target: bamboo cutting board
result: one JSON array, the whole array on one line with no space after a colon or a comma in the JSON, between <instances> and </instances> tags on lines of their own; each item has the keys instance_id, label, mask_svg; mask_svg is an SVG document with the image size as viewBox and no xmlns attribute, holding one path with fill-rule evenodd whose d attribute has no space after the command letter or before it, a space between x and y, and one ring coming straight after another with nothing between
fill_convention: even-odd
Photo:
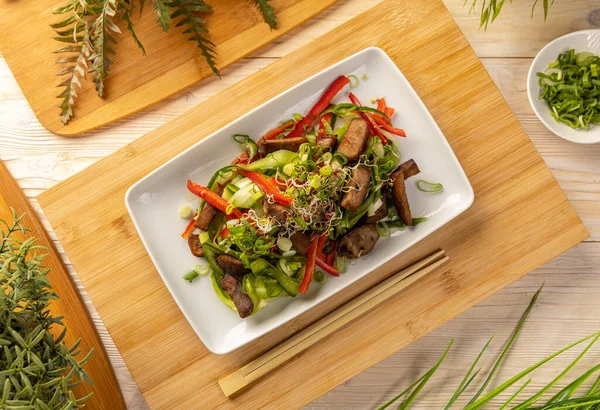
<instances>
[{"instance_id":1,"label":"bamboo cutting board","mask_svg":"<svg viewBox=\"0 0 600 410\"><path fill-rule=\"evenodd\" d=\"M410 343L589 236L586 229L478 59L440 0L387 0L317 40L206 101L175 120L150 133L39 196L39 200L146 399L153 409L190 408L296 408L305 404ZM325 302L260 339L226 356L213 355L204 347L175 304L143 248L123 203L126 190L135 182L194 143L313 74L369 46L378 46L388 53L410 81L444 132L474 187L476 201L467 212L409 250ZM439 248L445 249L451 261L444 270L436 271L295 358L230 400L218 389L218 380L396 271Z\"/></svg>"},{"instance_id":2,"label":"bamboo cutting board","mask_svg":"<svg viewBox=\"0 0 600 410\"><path fill-rule=\"evenodd\" d=\"M86 403L88 409L117 410L126 408L114 373L102 344L83 302L68 272L62 262L52 242L20 188L3 163L0 161L0 218L8 222L12 221L12 213L11 208L15 208L19 216L25 214L22 223L32 230L31 235L38 238L38 244L48 248L48 255L44 261L45 266L50 268L48 278L55 292L59 295L60 299L53 301L50 306L51 311L54 316L64 316L63 322L67 328L65 342L69 347L82 337L81 347L82 355L79 359L94 347L95 351L85 368L94 384L94 388L83 383L75 389L76 397L82 397L92 391L93 395Z\"/></svg>"},{"instance_id":3,"label":"bamboo cutting board","mask_svg":"<svg viewBox=\"0 0 600 410\"><path fill-rule=\"evenodd\" d=\"M76 104L74 117L66 127L61 123L57 85L62 81L54 75L59 69L55 62L57 55L51 53L62 45L53 39L54 33L49 24L59 21L61 17L52 14L53 9L64 4L67 0L0 0L0 25L4 34L0 36L0 50L40 123L50 131L67 136L79 134L112 122L143 109L174 94L212 74L196 45L181 34L185 27L171 29L167 34L155 23L156 17L151 4L147 4L140 18L134 13L136 33L145 46L147 57L143 55L126 30L123 22L118 23L124 33L116 37L118 43L110 76L106 83L106 98L97 97L93 82L85 82ZM219 0L208 2L215 11L207 17L210 38L216 45L218 67L222 69L272 41L334 4L338 0L272 0L270 4L275 8L279 28L271 31L256 6L250 0Z\"/></svg>"}]
</instances>

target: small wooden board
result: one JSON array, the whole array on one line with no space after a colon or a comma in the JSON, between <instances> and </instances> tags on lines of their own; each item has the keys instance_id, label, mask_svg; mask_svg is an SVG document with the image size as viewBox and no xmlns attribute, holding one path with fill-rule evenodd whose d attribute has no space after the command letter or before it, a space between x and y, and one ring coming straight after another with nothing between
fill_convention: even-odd
<instances>
[{"instance_id":1,"label":"small wooden board","mask_svg":"<svg viewBox=\"0 0 600 410\"><path fill-rule=\"evenodd\" d=\"M39 196L39 200L146 399L153 409L186 408L296 408L305 404L410 343L586 238L589 234L441 0L387 0L335 30L206 101L175 120L141 138ZM378 46L388 53L415 88L448 139L475 189L475 203L468 211L398 257L310 311L252 343L225 356L213 355L204 347L176 305L146 253L124 206L124 193L135 182L194 143L313 74L369 46ZM225 398L216 381L390 275L438 248L444 248L451 260L442 271L435 272L306 351L231 399Z\"/></svg>"},{"instance_id":2,"label":"small wooden board","mask_svg":"<svg viewBox=\"0 0 600 410\"><path fill-rule=\"evenodd\" d=\"M76 397L82 397L91 392L95 393L86 403L86 408L104 410L125 410L126 408L118 383L104 348L79 293L52 242L26 197L3 163L0 162L0 218L9 223L13 220L11 208L16 210L18 215L26 214L21 223L32 230L31 235L38 238L38 244L47 248L48 255L44 261L44 265L50 269L48 278L55 292L59 295L60 299L53 301L50 306L50 310L55 317L64 316L63 322L67 328L65 342L69 347L81 338L81 348L82 354L79 359L93 348L95 352L85 368L94 384L94 388L84 383L75 388Z\"/></svg>"},{"instance_id":3,"label":"small wooden board","mask_svg":"<svg viewBox=\"0 0 600 410\"><path fill-rule=\"evenodd\" d=\"M55 62L57 55L52 53L62 45L53 39L54 33L49 24L59 21L61 17L52 14L53 9L64 4L66 0L0 0L0 26L5 34L0 37L0 50L40 123L50 131L67 136L79 134L115 121L145 108L174 94L212 74L196 45L180 33L186 28L172 28L167 34L158 26L151 2L147 4L140 18L136 13L133 19L138 36L145 46L147 56L143 55L121 22L122 34L116 37L119 43L115 49L117 53L110 76L106 83L106 95L104 99L98 97L92 82L86 81L75 106L75 116L67 126L61 124L57 85L62 81L54 75L59 69ZM219 0L209 2L215 11L206 18L211 40L216 44L218 66L222 69L276 39L311 18L336 2L338 0L271 0L277 16L278 28L272 31L263 20L262 15L253 2L246 0Z\"/></svg>"}]
</instances>

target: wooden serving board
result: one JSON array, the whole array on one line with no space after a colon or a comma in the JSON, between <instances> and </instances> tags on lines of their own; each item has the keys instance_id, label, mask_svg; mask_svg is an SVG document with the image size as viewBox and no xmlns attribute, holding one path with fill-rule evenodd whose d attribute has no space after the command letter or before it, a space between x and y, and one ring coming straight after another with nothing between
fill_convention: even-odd
<instances>
[{"instance_id":1,"label":"wooden serving board","mask_svg":"<svg viewBox=\"0 0 600 410\"><path fill-rule=\"evenodd\" d=\"M0 218L10 223L12 219L11 207L15 209L19 215L25 214L22 223L32 230L31 235L38 238L38 244L47 248L48 255L44 261L45 266L50 269L48 278L55 292L59 295L60 299L53 301L50 306L51 311L54 316L64 316L63 322L67 328L65 342L69 347L80 338L82 355L79 360L93 348L95 352L85 368L94 384L94 388L84 383L75 388L76 397L82 397L93 391L93 395L86 403L89 409L113 410L126 409L114 372L98 335L78 291L47 233L18 185L2 162L0 162Z\"/></svg>"},{"instance_id":2,"label":"wooden serving board","mask_svg":"<svg viewBox=\"0 0 600 410\"><path fill-rule=\"evenodd\" d=\"M39 200L146 399L153 409L188 408L296 408L305 404L410 343L579 242L590 235L441 1L439 0L387 0L335 30L206 101L175 120L150 133L40 195ZM176 305L146 253L124 206L125 191L135 182L194 143L308 77L369 46L378 46L388 53L415 88L448 139L475 189L475 203L467 212L409 250L325 302L256 341L227 355L213 355L204 347ZM237 396L227 400L216 381L385 278L438 248L444 248L451 260L446 269L432 274L290 361Z\"/></svg>"},{"instance_id":3,"label":"wooden serving board","mask_svg":"<svg viewBox=\"0 0 600 410\"><path fill-rule=\"evenodd\" d=\"M118 23L124 33L117 36L118 43L110 76L106 83L105 99L98 98L92 81L85 82L75 107L75 116L67 126L61 123L57 85L62 81L54 75L59 69L55 62L58 55L51 53L62 45L53 39L54 33L49 25L61 19L52 13L53 9L64 4L67 0L0 0L0 26L6 35L0 36L0 50L40 123L50 131L67 136L79 134L115 121L145 108L174 94L212 74L196 45L180 33L186 28L171 28L167 34L158 26L151 2L147 4L140 18L135 12L134 21L136 32L146 48L147 56L143 55L125 28L123 22ZM224 68L288 32L336 2L338 0L271 0L279 22L277 30L270 30L257 7L250 0L219 0L208 2L215 11L206 18L210 38L216 45L218 68Z\"/></svg>"}]
</instances>

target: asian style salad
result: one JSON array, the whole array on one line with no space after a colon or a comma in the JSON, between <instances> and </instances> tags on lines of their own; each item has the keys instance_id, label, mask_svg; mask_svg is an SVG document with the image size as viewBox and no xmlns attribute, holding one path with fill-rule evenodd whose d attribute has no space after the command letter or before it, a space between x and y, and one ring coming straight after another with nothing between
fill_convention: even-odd
<instances>
[{"instance_id":1,"label":"asian style salad","mask_svg":"<svg viewBox=\"0 0 600 410\"><path fill-rule=\"evenodd\" d=\"M183 278L190 280L204 274L210 274L215 292L225 304L244 318L256 313L272 299L283 296L294 297L307 292L309 287L326 281L327 275L338 276L345 270L345 261L365 255L372 251L381 236L389 236L391 229L414 225L426 218L412 218L404 181L418 174L420 169L412 159L403 163L393 137L406 137L406 132L393 126L394 109L387 106L383 97L377 100L377 108L364 107L353 93L348 94L350 102L331 104L332 100L347 86L359 80L354 76L341 76L334 81L305 116L298 115L263 135L256 143L249 135L233 135L243 151L231 164L220 169L203 185L188 179L187 188L200 199L198 207L182 237L187 240L192 254L206 259L208 265L198 266ZM435 193L442 189L441 185L419 181L420 189Z\"/></svg>"}]
</instances>

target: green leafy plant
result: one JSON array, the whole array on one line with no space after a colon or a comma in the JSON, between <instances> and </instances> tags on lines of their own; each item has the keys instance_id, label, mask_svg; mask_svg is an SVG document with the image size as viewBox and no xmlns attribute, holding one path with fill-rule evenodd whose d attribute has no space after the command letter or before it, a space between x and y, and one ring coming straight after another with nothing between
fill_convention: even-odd
<instances>
[{"instance_id":1,"label":"green leafy plant","mask_svg":"<svg viewBox=\"0 0 600 410\"><path fill-rule=\"evenodd\" d=\"M561 349L486 392L487 388L492 382L497 371L513 345L537 301L542 289L541 287L533 297L529 305L520 319L515 329L498 358L476 392L470 399L464 410L478 410L489 404L501 394L521 382L522 383L511 396L496 408L503 409L510 408L514 410L554 410L563 409L586 410L600 410L600 376L596 376L600 371L600 364L594 366L576 378L549 398L542 400L588 352L600 337L600 331L585 337ZM589 342L583 350L562 372L540 390L525 398L517 404L513 404L522 393L524 389L532 380L528 376L535 370L565 352L585 342ZM442 356L434 366L404 391L379 408L381 410L388 408L404 397L397 408L403 410L409 408L414 402L417 396L434 374L448 354L454 341L452 339ZM453 408L456 402L465 392L468 387L472 384L483 369L476 367L493 339L491 336L470 367L445 407L446 410ZM581 385L593 377L597 377L591 387L580 394Z\"/></svg>"},{"instance_id":2,"label":"green leafy plant","mask_svg":"<svg viewBox=\"0 0 600 410\"><path fill-rule=\"evenodd\" d=\"M481 0L481 5L480 28L483 27L487 29L489 24L494 22L502 10L506 0ZM533 0L531 15L533 19L537 7L539 4L543 8L544 20L547 18L549 10L554 3L554 0ZM478 6L478 0L465 0L464 5L471 4L470 9L470 13L476 10ZM510 0L511 5L514 1Z\"/></svg>"},{"instance_id":3,"label":"green leafy plant","mask_svg":"<svg viewBox=\"0 0 600 410\"><path fill-rule=\"evenodd\" d=\"M44 248L36 244L36 238L26 237L29 230L20 223L21 219L13 209L13 223L0 220L4 228L0 228L0 284L2 288L0 295L0 409L27 410L70 409L84 407L84 402L91 394L78 399L71 390L82 381L94 385L83 369L94 351L91 351L82 359L77 361L79 341L69 348L63 340L67 331L62 322L62 317L54 317L49 310L50 303L59 297L53 291L47 277L49 270L43 266Z\"/></svg>"},{"instance_id":4,"label":"green leafy plant","mask_svg":"<svg viewBox=\"0 0 600 410\"><path fill-rule=\"evenodd\" d=\"M87 73L92 73L98 95L104 97L104 82L109 75L117 41L116 36L122 32L116 23L119 18L125 22L128 31L145 56L146 51L135 31L132 15L136 6L142 11L145 3L152 2L158 25L166 32L173 26L187 28L182 32L190 41L194 41L211 70L215 75L220 75L216 61L215 44L210 41L205 18L214 11L205 0L68 0L66 4L53 10L53 13L62 16L61 20L51 25L56 34L54 39L67 45L55 50L60 56L57 61L61 68L57 75L63 79L59 86L62 90L58 96L61 100L60 105L62 122L66 124L72 117L78 90ZM276 16L269 0L252 0L260 10L266 23L273 29L277 27Z\"/></svg>"}]
</instances>

